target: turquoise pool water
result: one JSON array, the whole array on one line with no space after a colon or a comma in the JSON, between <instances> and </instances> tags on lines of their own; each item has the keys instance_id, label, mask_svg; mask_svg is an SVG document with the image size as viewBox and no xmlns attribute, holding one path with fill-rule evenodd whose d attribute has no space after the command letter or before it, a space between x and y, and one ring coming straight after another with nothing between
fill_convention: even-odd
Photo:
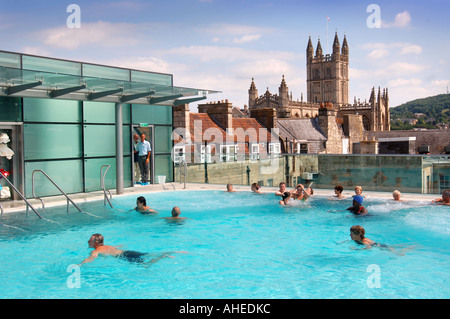
<instances>
[{"instance_id":1,"label":"turquoise pool water","mask_svg":"<svg viewBox=\"0 0 450 319\"><path fill-rule=\"evenodd\" d=\"M102 201L78 205L84 210L101 218L78 213L73 206L67 216L65 206L49 208L41 214L48 220L39 220L34 214L27 217L22 213L5 214L1 220L6 226L0 226L0 282L1 298L153 298L158 299L181 298L273 298L280 299L303 298L450 298L449 270L450 207L433 206L426 202L395 203L391 200L366 199L365 205L370 212L369 216L354 216L347 212L335 212L350 206L350 199L338 201L315 195L307 202L296 202L288 207L280 207L274 194L253 194L249 192L226 193L221 191L181 191L145 194L149 206L161 212L154 216L121 212L134 207L137 195L113 198L114 209L106 208ZM113 257L99 257L91 263L75 267L91 253L86 242L93 233L102 233L107 245L120 245L125 249L158 254L169 251L187 251L187 254L174 254L174 258L164 258L148 268ZM365 227L367 238L392 246L398 252L405 248L409 249L402 255L380 248L363 250L349 239L349 227L357 224ZM172 206L179 206L186 220L178 223L169 222L161 217L169 217Z\"/></svg>"}]
</instances>

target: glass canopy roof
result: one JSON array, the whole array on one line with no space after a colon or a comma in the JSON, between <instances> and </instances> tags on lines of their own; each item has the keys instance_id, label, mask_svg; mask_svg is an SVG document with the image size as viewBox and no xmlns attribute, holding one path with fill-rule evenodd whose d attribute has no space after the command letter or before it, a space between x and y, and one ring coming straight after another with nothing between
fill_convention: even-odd
<instances>
[{"instance_id":1,"label":"glass canopy roof","mask_svg":"<svg viewBox=\"0 0 450 319\"><path fill-rule=\"evenodd\" d=\"M0 96L36 97L41 98L58 98L75 100L141 104L151 104L162 103L166 105L179 105L205 99L208 94L221 93L219 91L172 86L173 79L172 75L84 63L72 61L33 56L9 52L0 51Z\"/></svg>"}]
</instances>

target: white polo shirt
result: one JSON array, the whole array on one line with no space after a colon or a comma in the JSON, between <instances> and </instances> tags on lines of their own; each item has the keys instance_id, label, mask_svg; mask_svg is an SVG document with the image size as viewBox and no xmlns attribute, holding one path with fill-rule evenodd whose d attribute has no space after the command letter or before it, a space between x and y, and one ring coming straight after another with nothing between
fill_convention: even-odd
<instances>
[{"instance_id":1,"label":"white polo shirt","mask_svg":"<svg viewBox=\"0 0 450 319\"><path fill-rule=\"evenodd\" d=\"M151 151L151 147L150 143L146 140L144 140L144 142L139 141L138 144L139 157L140 156L147 156L149 151Z\"/></svg>"}]
</instances>

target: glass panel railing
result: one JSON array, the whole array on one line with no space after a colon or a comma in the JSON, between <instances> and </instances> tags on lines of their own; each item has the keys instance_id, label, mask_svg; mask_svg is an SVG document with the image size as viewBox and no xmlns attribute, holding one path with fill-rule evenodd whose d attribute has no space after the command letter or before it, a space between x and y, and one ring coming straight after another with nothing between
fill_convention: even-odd
<instances>
[{"instance_id":1,"label":"glass panel railing","mask_svg":"<svg viewBox=\"0 0 450 319\"><path fill-rule=\"evenodd\" d=\"M64 74L68 75L81 76L81 63L78 62L61 60L49 58L32 56L22 55L22 68L25 70L39 71L46 72L50 72L58 74Z\"/></svg>"},{"instance_id":2,"label":"glass panel railing","mask_svg":"<svg viewBox=\"0 0 450 319\"><path fill-rule=\"evenodd\" d=\"M428 193L441 194L443 190L450 188L450 155L436 156L404 155L339 155L295 154L275 156L258 159L248 154L228 157L214 154L198 154L186 153L185 157L188 165L187 183L199 183L249 185L256 182L263 186L277 186L280 182L284 182L290 187L294 187L297 183L308 184L313 181L315 189L333 189L337 185L341 185L348 190L358 185L368 191L391 192L395 190L407 193ZM211 159L205 163L205 158Z\"/></svg>"}]
</instances>

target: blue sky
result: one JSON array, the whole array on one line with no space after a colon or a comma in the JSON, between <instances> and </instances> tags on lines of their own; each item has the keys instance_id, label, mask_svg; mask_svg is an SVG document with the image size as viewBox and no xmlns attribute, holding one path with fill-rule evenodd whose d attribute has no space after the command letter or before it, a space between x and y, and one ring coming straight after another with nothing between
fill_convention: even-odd
<instances>
[{"instance_id":1,"label":"blue sky","mask_svg":"<svg viewBox=\"0 0 450 319\"><path fill-rule=\"evenodd\" d=\"M174 85L217 90L224 93L210 95L208 101L228 99L235 106L241 107L248 102L248 90L253 76L260 95L267 89L276 94L283 74L294 99L300 99L301 92L306 99L306 44L310 35L315 49L319 36L325 54L327 51L327 23L329 54L336 30L341 42L346 34L350 50L350 103L355 97L367 101L372 87L388 87L392 107L410 100L446 92L450 82L450 24L448 16L450 5L449 0L394 0L302 1L238 0L92 1L79 0L63 1L12 1L0 0L0 50L11 51L174 74ZM72 2L80 7L80 28L68 28L66 21L70 14L66 9ZM381 21L381 28L370 28L366 20L375 12L366 10L370 4L378 5ZM191 110L196 110L196 105L191 105Z\"/></svg>"}]
</instances>

